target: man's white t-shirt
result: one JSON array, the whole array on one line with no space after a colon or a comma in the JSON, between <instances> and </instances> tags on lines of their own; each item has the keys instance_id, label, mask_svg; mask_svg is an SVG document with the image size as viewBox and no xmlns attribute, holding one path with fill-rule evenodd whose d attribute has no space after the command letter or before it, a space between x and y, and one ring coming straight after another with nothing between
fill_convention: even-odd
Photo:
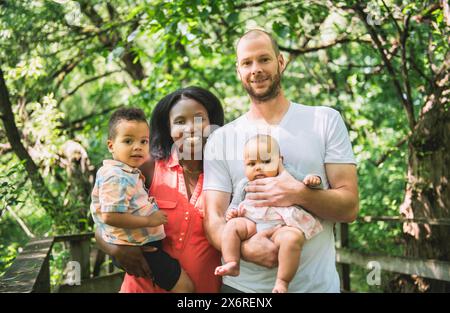
<instances>
[{"instance_id":1,"label":"man's white t-shirt","mask_svg":"<svg viewBox=\"0 0 450 313\"><path fill-rule=\"evenodd\" d=\"M248 119L247 114L216 130L209 138L205 148L204 165L205 180L203 190L215 190L232 193L241 179L245 176L244 171L243 150L245 142L256 134L269 134L277 140L285 163L289 164L298 171L306 174L313 173L320 176L323 180L324 189L328 189L329 185L325 171L325 163L347 163L356 164L347 130L339 112L331 108L319 106L315 107L291 103L288 110L278 125L262 125ZM335 253L333 227L333 223L329 221L323 221L323 231L305 243L301 254L300 265L296 274L289 286L289 292L340 292L340 283L335 264ZM269 269L241 260L240 267L240 275L236 277L227 276L223 277L223 283L243 292L271 292L275 283L277 268Z\"/></svg>"}]
</instances>

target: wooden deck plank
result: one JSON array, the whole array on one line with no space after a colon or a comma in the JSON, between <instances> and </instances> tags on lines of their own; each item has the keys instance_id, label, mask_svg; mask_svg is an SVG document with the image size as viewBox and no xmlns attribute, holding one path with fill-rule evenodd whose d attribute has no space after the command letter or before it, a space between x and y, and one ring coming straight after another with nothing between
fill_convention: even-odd
<instances>
[{"instance_id":1,"label":"wooden deck plank","mask_svg":"<svg viewBox=\"0 0 450 313\"><path fill-rule=\"evenodd\" d=\"M23 250L17 257L13 264L9 267L0 281L0 293L12 292L17 293L44 292L50 292L49 258L53 243L54 242L53 237L48 238L34 239L27 244Z\"/></svg>"}]
</instances>

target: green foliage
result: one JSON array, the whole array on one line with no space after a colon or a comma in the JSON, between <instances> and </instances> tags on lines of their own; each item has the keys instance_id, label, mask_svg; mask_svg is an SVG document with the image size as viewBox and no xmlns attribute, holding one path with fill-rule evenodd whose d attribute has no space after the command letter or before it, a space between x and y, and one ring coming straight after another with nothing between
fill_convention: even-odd
<instances>
[{"instance_id":1,"label":"green foliage","mask_svg":"<svg viewBox=\"0 0 450 313\"><path fill-rule=\"evenodd\" d=\"M50 274L50 278L51 290L55 291L57 287L62 284L65 277L65 273L64 273L66 266L67 262L70 261L70 251L64 247L63 243L57 243L53 245L50 261L50 268L52 269Z\"/></svg>"},{"instance_id":2,"label":"green foliage","mask_svg":"<svg viewBox=\"0 0 450 313\"><path fill-rule=\"evenodd\" d=\"M43 206L41 196L33 191L26 171L12 151L0 155L0 213L0 274L29 238L4 209L7 204L23 219L34 235L39 236L85 231L93 229L89 214L89 192L95 171L109 154L106 148L107 121L112 110L119 106L134 106L142 108L149 118L157 102L165 95L182 86L198 85L209 89L221 99L228 123L248 110L249 100L236 75L235 42L245 30L257 26L273 32L288 63L282 82L287 97L295 102L332 107L341 113L348 129L358 163L361 216L397 215L404 196L407 167L407 144L398 144L410 131L405 111L393 82L394 77L401 77L403 61L398 50L390 59L395 70L394 76L388 71L363 22L352 8L361 1L221 1L195 0L167 1L122 0L114 1L69 1L63 6L56 1L25 0L21 1L3 1L0 5L0 65L5 76L17 124L24 144L37 165L51 194L62 203L57 209ZM386 8L391 10L402 28L407 13L412 15L407 41L407 56L415 62L407 66L416 118L434 87L428 80L436 64L442 64L448 54L448 33L442 9L436 9L426 16L427 1L385 1L387 6L366 7L365 12L376 14L381 23L375 27L380 34L385 51L391 50L400 40L397 28ZM371 224L356 222L350 225L350 247L365 253L402 254L400 225L380 222ZM69 161L63 150L68 141L79 143L87 153L89 162ZM65 255L62 248L53 256L52 267L61 269L53 273L52 282L56 284L61 278ZM356 269L352 277L358 290L378 291L364 287L364 272ZM0 123L0 149L7 143L4 126ZM433 47L431 56L426 52L429 46Z\"/></svg>"}]
</instances>

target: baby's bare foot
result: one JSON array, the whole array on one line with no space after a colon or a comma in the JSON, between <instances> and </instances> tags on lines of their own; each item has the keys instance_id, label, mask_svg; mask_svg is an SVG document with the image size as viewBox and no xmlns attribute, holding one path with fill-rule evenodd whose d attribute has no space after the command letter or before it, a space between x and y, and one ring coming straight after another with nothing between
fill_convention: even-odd
<instances>
[{"instance_id":1,"label":"baby's bare foot","mask_svg":"<svg viewBox=\"0 0 450 313\"><path fill-rule=\"evenodd\" d=\"M215 270L214 274L220 276L238 276L240 272L240 268L238 263L236 262L227 262L227 263L221 266L218 266Z\"/></svg>"},{"instance_id":2,"label":"baby's bare foot","mask_svg":"<svg viewBox=\"0 0 450 313\"><path fill-rule=\"evenodd\" d=\"M288 289L288 287L289 283L285 281L280 279L276 279L276 282L274 287L272 291L272 293L287 293Z\"/></svg>"}]
</instances>

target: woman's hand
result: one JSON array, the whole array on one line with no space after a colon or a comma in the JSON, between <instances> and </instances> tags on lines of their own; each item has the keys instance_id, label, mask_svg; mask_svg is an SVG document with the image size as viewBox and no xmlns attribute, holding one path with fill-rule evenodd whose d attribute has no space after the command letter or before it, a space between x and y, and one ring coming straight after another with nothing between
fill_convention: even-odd
<instances>
[{"instance_id":1,"label":"woman's hand","mask_svg":"<svg viewBox=\"0 0 450 313\"><path fill-rule=\"evenodd\" d=\"M128 274L138 277L144 277L151 278L151 270L148 265L144 257L141 249L145 249L145 251L156 251L157 248L153 247L140 247L119 245L115 245L113 255L117 261L123 268Z\"/></svg>"},{"instance_id":2,"label":"woman's hand","mask_svg":"<svg viewBox=\"0 0 450 313\"><path fill-rule=\"evenodd\" d=\"M109 244L103 240L99 231L97 229L95 236L98 247L102 250L107 254L115 257L117 261L123 268L128 274L133 275L139 277L151 277L151 270L148 265L142 253L143 250L149 252L156 251L158 248L150 247L139 247Z\"/></svg>"}]
</instances>

